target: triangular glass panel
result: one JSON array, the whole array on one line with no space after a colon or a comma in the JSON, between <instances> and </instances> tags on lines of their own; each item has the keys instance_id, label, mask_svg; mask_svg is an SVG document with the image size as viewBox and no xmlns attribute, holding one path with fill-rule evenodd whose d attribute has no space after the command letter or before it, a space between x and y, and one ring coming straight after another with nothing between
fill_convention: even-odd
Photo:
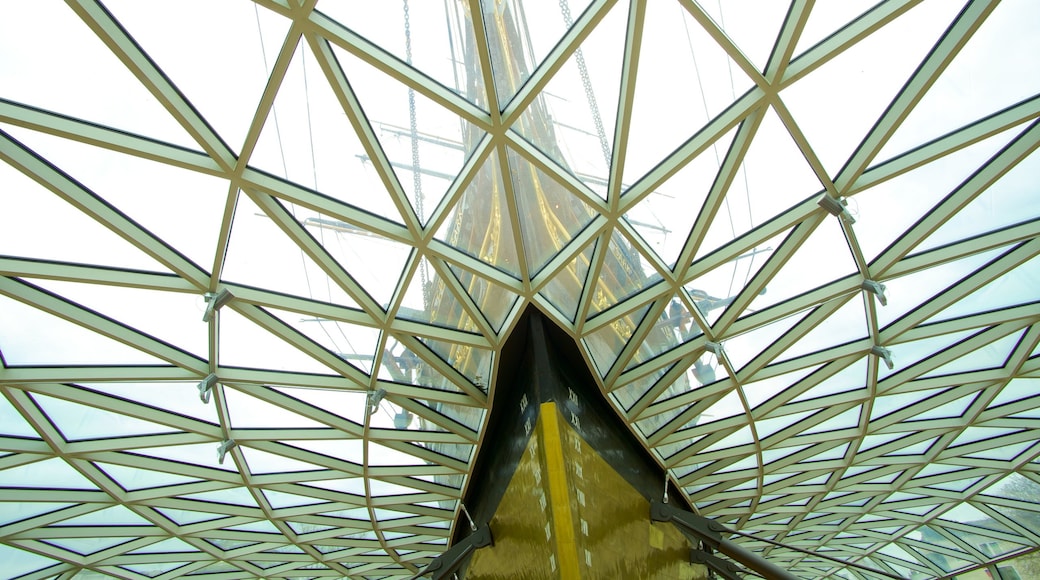
<instances>
[{"instance_id":1,"label":"triangular glass panel","mask_svg":"<svg viewBox=\"0 0 1040 580\"><path fill-rule=\"evenodd\" d=\"M401 216L377 173L371 168L366 150L344 113L339 101L306 42L302 42L297 47L249 160L250 166L275 176L287 179L307 189L314 190L386 219L401 222Z\"/></svg>"},{"instance_id":2,"label":"triangular glass panel","mask_svg":"<svg viewBox=\"0 0 1040 580\"><path fill-rule=\"evenodd\" d=\"M352 54L334 47L337 58L342 65L378 141L373 146L381 149L420 222L425 224L463 168L464 164L484 136L484 131L380 70L375 69ZM364 163L372 162L367 151L354 156Z\"/></svg>"},{"instance_id":3,"label":"triangular glass panel","mask_svg":"<svg viewBox=\"0 0 1040 580\"><path fill-rule=\"evenodd\" d=\"M838 3L823 3L813 6L805 26L798 39L797 48L794 52L795 56L833 34L876 5L873 0L849 0Z\"/></svg>"},{"instance_id":4,"label":"triangular glass panel","mask_svg":"<svg viewBox=\"0 0 1040 580\"><path fill-rule=\"evenodd\" d=\"M97 408L74 402L37 394L31 396L67 440L98 439L128 436L147 435L178 432L175 428L147 421L109 410Z\"/></svg>"},{"instance_id":5,"label":"triangular glass panel","mask_svg":"<svg viewBox=\"0 0 1040 580\"><path fill-rule=\"evenodd\" d=\"M300 495L265 489L263 491L264 496L274 509L279 509L323 503L324 500L312 497L308 497Z\"/></svg>"},{"instance_id":6,"label":"triangular glass panel","mask_svg":"<svg viewBox=\"0 0 1040 580\"><path fill-rule=\"evenodd\" d=\"M181 526L228 517L226 514L221 514L171 508L154 508L160 513L174 523ZM194 547L189 551L198 551Z\"/></svg>"},{"instance_id":7,"label":"triangular glass panel","mask_svg":"<svg viewBox=\"0 0 1040 580\"><path fill-rule=\"evenodd\" d=\"M894 369L889 369L883 361L879 362L878 375L879 379L895 374L900 369L909 367L920 362L927 364L932 357L954 345L959 343L973 333L969 331L940 335L893 345L889 348L893 361L896 365Z\"/></svg>"},{"instance_id":8,"label":"triangular glass panel","mask_svg":"<svg viewBox=\"0 0 1040 580\"><path fill-rule=\"evenodd\" d=\"M696 277L684 286L709 324L714 324L752 278L766 263L772 255L774 249L780 246L789 233L789 230L757 245L751 251L740 254L707 272ZM709 230L725 227L722 220L716 220L709 226ZM704 256L697 259L707 259L711 256ZM718 251L726 251L725 246Z\"/></svg>"},{"instance_id":9,"label":"triangular glass panel","mask_svg":"<svg viewBox=\"0 0 1040 580\"><path fill-rule=\"evenodd\" d=\"M139 288L49 280L38 280L39 286L65 298L127 325L182 350L201 358L207 355L207 342L206 326L202 321L205 304L202 295Z\"/></svg>"},{"instance_id":10,"label":"triangular glass panel","mask_svg":"<svg viewBox=\"0 0 1040 580\"><path fill-rule=\"evenodd\" d=\"M948 445L948 449L950 449L952 454L958 452L957 447L985 442L990 443L994 448L1001 437L1019 432L1019 430L1011 427L989 427L967 426L955 440Z\"/></svg>"},{"instance_id":11,"label":"triangular glass panel","mask_svg":"<svg viewBox=\"0 0 1040 580\"><path fill-rule=\"evenodd\" d=\"M998 521L989 516L968 503L961 503L956 507L938 516L939 520L949 521L968 526L980 528L1012 534L1011 530Z\"/></svg>"},{"instance_id":12,"label":"triangular glass panel","mask_svg":"<svg viewBox=\"0 0 1040 580\"><path fill-rule=\"evenodd\" d=\"M627 2L618 2L548 82L541 95L528 106L513 128L563 168L577 177L605 199L609 177L625 37ZM539 21L539 36L543 22Z\"/></svg>"},{"instance_id":13,"label":"triangular glass panel","mask_svg":"<svg viewBox=\"0 0 1040 580\"><path fill-rule=\"evenodd\" d=\"M230 308L223 308L220 313L220 353L222 365L292 371L319 374L330 374L330 368L261 326Z\"/></svg>"},{"instance_id":14,"label":"triangular glass panel","mask_svg":"<svg viewBox=\"0 0 1040 580\"><path fill-rule=\"evenodd\" d=\"M239 447L246 461L250 475L265 474L299 472L317 471L329 469L325 467L301 461L282 455L262 451L249 447L248 443ZM286 447L287 452L292 450Z\"/></svg>"},{"instance_id":15,"label":"triangular glass panel","mask_svg":"<svg viewBox=\"0 0 1040 580\"><path fill-rule=\"evenodd\" d=\"M712 423L728 418L747 415L739 391L735 388L730 390L722 397L713 402L700 417L699 424Z\"/></svg>"},{"instance_id":16,"label":"triangular glass panel","mask_svg":"<svg viewBox=\"0 0 1040 580\"><path fill-rule=\"evenodd\" d=\"M127 542L137 538L133 537L119 537L99 536L101 537L81 538L53 538L46 540L46 542L81 555L86 556Z\"/></svg>"},{"instance_id":17,"label":"triangular glass panel","mask_svg":"<svg viewBox=\"0 0 1040 580\"><path fill-rule=\"evenodd\" d=\"M501 331L508 315L519 298L517 294L488 279L453 264L447 263L450 270L455 276L470 297L479 308L487 320L497 332Z\"/></svg>"},{"instance_id":18,"label":"triangular glass panel","mask_svg":"<svg viewBox=\"0 0 1040 580\"><path fill-rule=\"evenodd\" d=\"M30 425L16 408L5 398L0 398L0 435L7 437L20 437L36 439L40 439L40 436L34 427ZM4 339L2 334L0 334L0 348L5 346L10 343ZM6 357L6 349L3 349L5 359ZM11 362L7 359L8 364Z\"/></svg>"},{"instance_id":19,"label":"triangular glass panel","mask_svg":"<svg viewBox=\"0 0 1040 580\"><path fill-rule=\"evenodd\" d=\"M585 285L596 242L592 242L585 248L563 269L547 281L543 287L539 290L539 294L561 313L573 322L576 316L582 289Z\"/></svg>"},{"instance_id":20,"label":"triangular glass panel","mask_svg":"<svg viewBox=\"0 0 1040 580\"><path fill-rule=\"evenodd\" d=\"M269 55L271 65L289 27L289 21L263 9L236 4L213 7L204 0L193 0L184 4L164 5L148 8L133 2L119 1L106 4L115 16L169 78L232 147L238 149L244 140L255 108L267 82ZM190 26L196 41L185 47L179 32Z\"/></svg>"},{"instance_id":21,"label":"triangular glass panel","mask_svg":"<svg viewBox=\"0 0 1040 580\"><path fill-rule=\"evenodd\" d=\"M752 82L700 24L677 2L647 4L645 16L645 31L639 56L639 65L633 99L632 120L624 169L624 181L632 184L734 102L737 97L752 87ZM694 74L675 74L676 70L690 71Z\"/></svg>"},{"instance_id":22,"label":"triangular glass panel","mask_svg":"<svg viewBox=\"0 0 1040 580\"><path fill-rule=\"evenodd\" d=\"M148 412L163 413L174 413L209 423L215 425L219 424L218 412L213 405L202 405L197 397L197 389L198 381L190 382L165 382L159 383L78 383L79 387L122 399L147 408ZM176 392L177 396L170 396Z\"/></svg>"},{"instance_id":23,"label":"triangular glass panel","mask_svg":"<svg viewBox=\"0 0 1040 580\"><path fill-rule=\"evenodd\" d=\"M199 552L198 548L189 544L179 538L168 538L170 539L161 540L144 547L126 553L129 554L151 554L149 553L164 554L190 552Z\"/></svg>"},{"instance_id":24,"label":"triangular glass panel","mask_svg":"<svg viewBox=\"0 0 1040 580\"><path fill-rule=\"evenodd\" d=\"M621 317L584 336L582 342L589 353L601 376L605 376L617 360L623 348L642 319L646 316L649 306L644 306L634 311Z\"/></svg>"},{"instance_id":25,"label":"triangular glass panel","mask_svg":"<svg viewBox=\"0 0 1040 580\"><path fill-rule=\"evenodd\" d=\"M792 359L838 345L868 337L867 318L862 302L858 296L854 296L819 324L798 337L785 337L794 341L792 345L782 353L779 359Z\"/></svg>"},{"instance_id":26,"label":"triangular glass panel","mask_svg":"<svg viewBox=\"0 0 1040 580\"><path fill-rule=\"evenodd\" d=\"M923 401L927 401L943 393L947 389L928 389L903 393L878 395L873 398L871 407L870 418L871 423L892 413L905 410Z\"/></svg>"},{"instance_id":27,"label":"triangular glass panel","mask_svg":"<svg viewBox=\"0 0 1040 580\"><path fill-rule=\"evenodd\" d=\"M68 526L135 526L152 527L151 523L125 506L116 505L63 521L52 526L57 528Z\"/></svg>"},{"instance_id":28,"label":"triangular glass panel","mask_svg":"<svg viewBox=\"0 0 1040 580\"><path fill-rule=\"evenodd\" d=\"M19 55L19 65L5 70L3 82L5 98L130 131L197 149L198 145L136 78L133 74L73 11L54 12L36 4L20 7L18 14L10 14L0 26L4 54ZM24 51L34 40L48 35L60 35L65 51ZM39 71L50 71L42 76Z\"/></svg>"},{"instance_id":29,"label":"triangular glass panel","mask_svg":"<svg viewBox=\"0 0 1040 580\"><path fill-rule=\"evenodd\" d=\"M752 313L858 272L857 266L838 220L834 219L825 219L798 247L770 281L765 289L751 303L745 313Z\"/></svg>"},{"instance_id":30,"label":"triangular glass panel","mask_svg":"<svg viewBox=\"0 0 1040 580\"><path fill-rule=\"evenodd\" d=\"M226 471L234 471L236 467L232 461L226 460L222 465L219 461L218 447L220 442L215 441L210 443L134 449L133 453L147 456L171 462L168 468L163 471L176 473L184 471L183 465L196 465L201 467Z\"/></svg>"},{"instance_id":31,"label":"triangular glass panel","mask_svg":"<svg viewBox=\"0 0 1040 580\"><path fill-rule=\"evenodd\" d=\"M721 221L724 213L732 235L736 237L769 220L823 190L823 185L806 160L805 155L793 139L784 124L773 109L768 108L726 193L725 202L716 219Z\"/></svg>"},{"instance_id":32,"label":"triangular glass panel","mask_svg":"<svg viewBox=\"0 0 1040 580\"><path fill-rule=\"evenodd\" d=\"M917 6L848 48L781 92L781 96L826 170L832 176L836 175L907 80L955 16L957 7L945 2L927 2Z\"/></svg>"},{"instance_id":33,"label":"triangular glass panel","mask_svg":"<svg viewBox=\"0 0 1040 580\"><path fill-rule=\"evenodd\" d=\"M803 380L815 383L796 396L792 401L805 401L842 393L848 393L846 396L852 399L855 391L861 391L862 396L866 397L867 363L867 356L857 361L815 382L815 378L812 374ZM821 374L831 372L828 364L818 370Z\"/></svg>"},{"instance_id":34,"label":"triangular glass panel","mask_svg":"<svg viewBox=\"0 0 1040 580\"><path fill-rule=\"evenodd\" d=\"M1035 302L1037 298L1036 289L1037 280L1040 279L1040 257L1034 257L1005 273L974 292L960 299L933 317L929 321L947 320L959 317Z\"/></svg>"},{"instance_id":35,"label":"triangular glass panel","mask_svg":"<svg viewBox=\"0 0 1040 580\"><path fill-rule=\"evenodd\" d=\"M364 502L366 491L365 479L357 477L329 480L319 480L302 483L300 484L322 489L334 491L355 496L357 502ZM373 485L372 490L377 489L379 485Z\"/></svg>"},{"instance_id":36,"label":"triangular glass panel","mask_svg":"<svg viewBox=\"0 0 1040 580\"><path fill-rule=\"evenodd\" d=\"M602 268L599 273L589 310L589 318L593 317L630 296L660 281L661 277L659 273L651 268L646 259L630 241L616 231L611 235L609 247L604 256Z\"/></svg>"},{"instance_id":37,"label":"triangular glass panel","mask_svg":"<svg viewBox=\"0 0 1040 580\"><path fill-rule=\"evenodd\" d=\"M594 211L556 179L548 175L512 149L507 149L507 158L514 196L516 200L521 232L529 271L535 273L579 232L586 225L593 219Z\"/></svg>"},{"instance_id":38,"label":"triangular glass panel","mask_svg":"<svg viewBox=\"0 0 1040 580\"><path fill-rule=\"evenodd\" d=\"M244 487L233 487L224 489L181 496L184 499L190 500L202 503L232 505L249 507L258 509L255 500L248 489Z\"/></svg>"},{"instance_id":39,"label":"triangular glass panel","mask_svg":"<svg viewBox=\"0 0 1040 580\"><path fill-rule=\"evenodd\" d=\"M626 370L633 368L702 334L689 311L681 300L673 298L668 304L646 338L642 342L626 366Z\"/></svg>"},{"instance_id":40,"label":"triangular glass panel","mask_svg":"<svg viewBox=\"0 0 1040 580\"><path fill-rule=\"evenodd\" d=\"M107 463L95 462L96 466L103 471L125 490L130 491L183 484L199 481L197 478L185 476L180 474L164 472L150 469L143 469Z\"/></svg>"},{"instance_id":41,"label":"triangular glass panel","mask_svg":"<svg viewBox=\"0 0 1040 580\"><path fill-rule=\"evenodd\" d=\"M438 356L449 363L475 385L486 391L490 380L494 355L493 350L426 338L419 339Z\"/></svg>"},{"instance_id":42,"label":"triangular glass panel","mask_svg":"<svg viewBox=\"0 0 1040 580\"><path fill-rule=\"evenodd\" d=\"M368 405L366 392L351 391L336 389L318 389L283 387L271 387L277 392L297 399L290 406L303 412L309 411L300 406L304 405L325 413L332 413L354 423L359 431L365 419L366 409Z\"/></svg>"},{"instance_id":43,"label":"triangular glass panel","mask_svg":"<svg viewBox=\"0 0 1040 580\"><path fill-rule=\"evenodd\" d=\"M3 510L0 514L0 525L5 526L9 524L40 516L61 510L74 505L67 503L41 502L6 502Z\"/></svg>"},{"instance_id":44,"label":"triangular glass panel","mask_svg":"<svg viewBox=\"0 0 1040 580\"><path fill-rule=\"evenodd\" d=\"M232 427L241 429L256 428L266 429L275 428L322 428L327 426L315 420L247 393L225 385L224 394Z\"/></svg>"},{"instance_id":45,"label":"triangular glass panel","mask_svg":"<svg viewBox=\"0 0 1040 580\"><path fill-rule=\"evenodd\" d=\"M27 258L99 265L127 269L136 269L171 274L169 269L101 224L6 163L0 163L0 204L5 209L0 215L0 254ZM76 243L71 243L61 232L76 232ZM26 216L45 216L45 222L26 218Z\"/></svg>"},{"instance_id":46,"label":"triangular glass panel","mask_svg":"<svg viewBox=\"0 0 1040 580\"><path fill-rule=\"evenodd\" d=\"M915 224L925 216L993 155L1008 143L1019 130L1017 128L1000 133L922 165L912 170L868 188L848 199L848 209L856 220L855 229L859 243L867 260L871 261ZM897 206L900 211L893 211ZM1004 208L1017 206L1000 206Z\"/></svg>"},{"instance_id":47,"label":"triangular glass panel","mask_svg":"<svg viewBox=\"0 0 1040 580\"><path fill-rule=\"evenodd\" d=\"M993 485L985 489L982 493L993 497L1024 501L1035 504L1035 508L1029 511L1040 511L1040 505L1036 505L1037 498L1040 497L1040 484L1021 474L1017 473L1011 473Z\"/></svg>"},{"instance_id":48,"label":"triangular glass panel","mask_svg":"<svg viewBox=\"0 0 1040 580\"><path fill-rule=\"evenodd\" d=\"M620 386L616 384L614 390L610 394L618 408L630 411L637 401L664 376L670 370L676 365L670 365L667 367L659 369L645 376L639 378Z\"/></svg>"},{"instance_id":49,"label":"triangular glass panel","mask_svg":"<svg viewBox=\"0 0 1040 580\"><path fill-rule=\"evenodd\" d=\"M574 18L590 3L586 0L568 0L562 3L543 0L518 4L481 0L482 13L492 65L496 93L501 107L507 104L573 23Z\"/></svg>"},{"instance_id":50,"label":"triangular glass panel","mask_svg":"<svg viewBox=\"0 0 1040 580\"><path fill-rule=\"evenodd\" d=\"M931 450L934 443L936 442L937 438L934 438L912 444L886 453L885 457L895 457L918 456L923 457L927 452Z\"/></svg>"},{"instance_id":51,"label":"triangular glass panel","mask_svg":"<svg viewBox=\"0 0 1040 580\"><path fill-rule=\"evenodd\" d=\"M101 195L106 202L196 264L210 264L213 260L229 183L220 178L100 147L95 147L72 140L12 127L8 129L11 134L88 189ZM56 232L55 226L47 222L46 229Z\"/></svg>"},{"instance_id":52,"label":"triangular glass panel","mask_svg":"<svg viewBox=\"0 0 1040 580\"><path fill-rule=\"evenodd\" d=\"M1033 399L1040 394L1040 379L1026 378L1013 378L1001 387L999 392L988 405L988 409L994 409L1013 402ZM0 408L0 413L2 413L2 408ZM0 420L2 420L2 415L0 415Z\"/></svg>"},{"instance_id":53,"label":"triangular glass panel","mask_svg":"<svg viewBox=\"0 0 1040 580\"><path fill-rule=\"evenodd\" d=\"M296 534L304 535L334 529L335 526L322 525L309 523L288 521L286 523L291 527Z\"/></svg>"},{"instance_id":54,"label":"triangular glass panel","mask_svg":"<svg viewBox=\"0 0 1040 580\"><path fill-rule=\"evenodd\" d=\"M420 429L430 431L447 431L458 432L462 430L456 424L462 425L470 431L476 431L483 424L486 413L482 408L442 402L436 400L416 399L414 400L431 410L426 412L419 419L418 425ZM443 480L437 482L443 484Z\"/></svg>"},{"instance_id":55,"label":"triangular glass panel","mask_svg":"<svg viewBox=\"0 0 1040 580\"><path fill-rule=\"evenodd\" d=\"M816 447L823 449L805 461L810 462L816 462L840 460L844 459L848 450L849 444L845 443L834 445L829 443L817 444Z\"/></svg>"},{"instance_id":56,"label":"triangular glass panel","mask_svg":"<svg viewBox=\"0 0 1040 580\"><path fill-rule=\"evenodd\" d=\"M791 386L798 383L807 376L818 369L818 365L760 379L753 375L742 387L750 407L754 410L760 410L755 414L760 418L765 418L772 415L783 416L786 411L783 406L787 399L792 396L787 392ZM759 407L771 401L783 401L784 403L773 402L768 405L772 410L767 416L763 416Z\"/></svg>"},{"instance_id":57,"label":"triangular glass panel","mask_svg":"<svg viewBox=\"0 0 1040 580\"><path fill-rule=\"evenodd\" d=\"M1033 196L1036 192L1030 187L1040 170L1040 153L1034 151L1031 155L1014 166L924 240L914 250L921 251L960 241L1018 223L1040 218L1040 209Z\"/></svg>"},{"instance_id":58,"label":"triangular glass panel","mask_svg":"<svg viewBox=\"0 0 1040 580\"><path fill-rule=\"evenodd\" d=\"M25 365L93 365L110 364L133 365L170 365L163 360L87 328L73 323L0 294L0 318L6 322L0 326L0 349L3 353L5 364L12 366Z\"/></svg>"},{"instance_id":59,"label":"triangular glass panel","mask_svg":"<svg viewBox=\"0 0 1040 580\"><path fill-rule=\"evenodd\" d=\"M1027 55L1040 53L1040 41L1027 24L1032 16L1028 2L1006 2L996 6L965 44L899 128L883 152L890 151L894 153L927 141L1040 93L1040 84L1036 75L1020 73L1036 65ZM977 92L964 90L969 86L986 86L994 89ZM995 51L1000 51L1001 58L992 58ZM941 109L942 115L934 114Z\"/></svg>"},{"instance_id":60,"label":"triangular glass panel","mask_svg":"<svg viewBox=\"0 0 1040 580\"><path fill-rule=\"evenodd\" d=\"M389 306L402 272L411 253L411 248L403 244L357 228L343 227L346 223L322 217L318 213L318 217L310 216L301 220L311 234L326 250L357 282L372 297L385 309ZM328 278L323 277L326 284L330 284ZM296 212L302 217L305 212Z\"/></svg>"},{"instance_id":61,"label":"triangular glass panel","mask_svg":"<svg viewBox=\"0 0 1040 580\"><path fill-rule=\"evenodd\" d=\"M145 576L145 577L154 578L183 567L190 563L185 561L183 562L144 563L140 564L125 564L120 567L133 573Z\"/></svg>"},{"instance_id":62,"label":"triangular glass panel","mask_svg":"<svg viewBox=\"0 0 1040 580\"><path fill-rule=\"evenodd\" d=\"M368 374L372 373L372 365L379 336L378 329L320 317L309 316L299 313L268 308L268 311L299 332Z\"/></svg>"},{"instance_id":63,"label":"triangular glass panel","mask_svg":"<svg viewBox=\"0 0 1040 580\"><path fill-rule=\"evenodd\" d=\"M226 254L222 279L229 281L349 307L357 308L357 303L289 237L246 195L240 192ZM286 207L292 212L296 208L291 204Z\"/></svg>"},{"instance_id":64,"label":"triangular glass panel","mask_svg":"<svg viewBox=\"0 0 1040 580\"><path fill-rule=\"evenodd\" d=\"M798 435L804 435L824 433L830 431L844 430L857 428L860 424L861 409L861 405L857 404L813 426L808 428Z\"/></svg>"},{"instance_id":65,"label":"triangular glass panel","mask_svg":"<svg viewBox=\"0 0 1040 580\"><path fill-rule=\"evenodd\" d=\"M429 324L472 332L476 332L479 327L460 302L451 288L450 282L443 279L440 272L423 256L417 266L403 282L405 289L397 315L402 318ZM446 275L452 276L449 270Z\"/></svg>"},{"instance_id":66,"label":"triangular glass panel","mask_svg":"<svg viewBox=\"0 0 1040 580\"><path fill-rule=\"evenodd\" d=\"M1027 454L1035 444L1035 441L1027 441L1022 443L998 444L992 448L975 453L965 454L964 457L986 460L987 461L1002 461L1010 463L1017 461Z\"/></svg>"},{"instance_id":67,"label":"triangular glass panel","mask_svg":"<svg viewBox=\"0 0 1040 580\"><path fill-rule=\"evenodd\" d=\"M724 3L701 2L701 7L757 69L763 72L773 48L773 42L777 37L786 15L786 5L782 3L759 3L752 0L731 1Z\"/></svg>"},{"instance_id":68,"label":"triangular glass panel","mask_svg":"<svg viewBox=\"0 0 1040 580\"><path fill-rule=\"evenodd\" d=\"M429 76L454 92L476 101L476 97L465 91L483 91L481 75L466 75L477 68L470 23L470 13L463 3L385 2L359 9L358 3L338 2L321 5L320 11L373 43L402 61ZM459 18L466 18L466 23L456 27Z\"/></svg>"},{"instance_id":69,"label":"triangular glass panel","mask_svg":"<svg viewBox=\"0 0 1040 580\"><path fill-rule=\"evenodd\" d=\"M735 369L741 369L768 348L772 346L803 318L804 313L798 313L794 315L785 317L764 325L758 326L747 332L728 338L725 342L725 351Z\"/></svg>"},{"instance_id":70,"label":"triangular glass panel","mask_svg":"<svg viewBox=\"0 0 1040 580\"><path fill-rule=\"evenodd\" d=\"M29 573L59 564L59 561L36 554L31 552L18 549L5 544L0 544L0 561L4 562L5 574L9 574L11 578L19 577ZM45 575L42 577L47 577L50 575Z\"/></svg>"},{"instance_id":71,"label":"triangular glass panel","mask_svg":"<svg viewBox=\"0 0 1040 580\"><path fill-rule=\"evenodd\" d=\"M888 305L877 309L878 325L884 328L919 306L928 302L959 281L977 270L1006 251L1006 248L999 248L914 272L904 276L885 281Z\"/></svg>"},{"instance_id":72,"label":"triangular glass panel","mask_svg":"<svg viewBox=\"0 0 1040 580\"><path fill-rule=\"evenodd\" d=\"M498 155L494 152L487 157L437 233L435 237L457 249L515 277L520 277L519 261L512 224L515 209L506 194Z\"/></svg>"},{"instance_id":73,"label":"triangular glass panel","mask_svg":"<svg viewBox=\"0 0 1040 580\"><path fill-rule=\"evenodd\" d=\"M347 438L338 440L296 440L286 441L285 444L292 447L297 447L315 453L321 454L333 459L357 465L359 475L361 471L361 463L364 456L364 448L365 442L361 439Z\"/></svg>"},{"instance_id":74,"label":"triangular glass panel","mask_svg":"<svg viewBox=\"0 0 1040 580\"><path fill-rule=\"evenodd\" d=\"M399 383L410 384L442 390L456 392L463 392L456 384L432 365L423 360L416 352L399 343L393 343L388 346L381 359L382 363L379 370L379 378Z\"/></svg>"},{"instance_id":75,"label":"triangular glass panel","mask_svg":"<svg viewBox=\"0 0 1040 580\"><path fill-rule=\"evenodd\" d=\"M979 348L925 374L921 377L928 377L948 375L977 370L993 369L1003 367L1016 347L1026 334L1027 329L1004 337L984 345Z\"/></svg>"},{"instance_id":76,"label":"triangular glass panel","mask_svg":"<svg viewBox=\"0 0 1040 580\"><path fill-rule=\"evenodd\" d=\"M674 267L715 180L719 171L722 158L728 150L736 130L731 130L712 143L710 150L703 151L625 213L625 218L647 243L670 267ZM736 236L734 229L726 233L716 235L729 241ZM732 217L727 207L722 210ZM716 241L709 242L714 247Z\"/></svg>"}]
</instances>

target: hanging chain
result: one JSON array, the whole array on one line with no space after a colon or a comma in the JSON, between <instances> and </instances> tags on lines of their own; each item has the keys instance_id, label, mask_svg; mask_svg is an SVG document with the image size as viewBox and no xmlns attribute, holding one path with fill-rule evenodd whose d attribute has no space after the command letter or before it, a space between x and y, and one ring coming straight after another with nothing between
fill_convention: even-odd
<instances>
[{"instance_id":1,"label":"hanging chain","mask_svg":"<svg viewBox=\"0 0 1040 580\"><path fill-rule=\"evenodd\" d=\"M419 151L419 142L417 128L417 120L414 88L408 87L409 125L411 136L412 169L413 177L413 186L415 197L415 207L420 223L425 223L424 208L424 195L422 189L422 182ZM406 64L412 65L412 55L409 6L408 0L403 0L405 42ZM422 288L424 308L429 308L430 292L427 281L427 271L425 261L419 265L420 280Z\"/></svg>"},{"instance_id":2,"label":"hanging chain","mask_svg":"<svg viewBox=\"0 0 1040 580\"><path fill-rule=\"evenodd\" d=\"M599 140L608 172L611 164L611 153L609 144L606 137L605 130L600 114L588 71L581 47L577 47L575 54L576 62ZM566 27L569 31L573 23L572 17L567 0L560 0L560 6Z\"/></svg>"}]
</instances>

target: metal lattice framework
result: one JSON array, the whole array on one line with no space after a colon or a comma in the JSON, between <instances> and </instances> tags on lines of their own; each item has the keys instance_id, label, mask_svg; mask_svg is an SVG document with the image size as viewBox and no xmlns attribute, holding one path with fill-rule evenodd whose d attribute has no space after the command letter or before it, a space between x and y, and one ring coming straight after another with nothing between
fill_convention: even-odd
<instances>
[{"instance_id":1,"label":"metal lattice framework","mask_svg":"<svg viewBox=\"0 0 1040 580\"><path fill-rule=\"evenodd\" d=\"M1032 2L890 0L874 6L795 0L778 10L742 2L578 0L560 5L476 0L360 8L310 0L153 5L73 0L3 7L0 49L0 551L6 578L168 578L409 577L446 548L495 391L496 355L522 311L532 303L574 336L611 402L700 512L744 534L742 544L804 578L872 578L870 573L770 543L778 542L909 578L940 578L1028 557L1040 544L1040 194L1040 70L1035 59L1040 13Z\"/></svg>"}]
</instances>

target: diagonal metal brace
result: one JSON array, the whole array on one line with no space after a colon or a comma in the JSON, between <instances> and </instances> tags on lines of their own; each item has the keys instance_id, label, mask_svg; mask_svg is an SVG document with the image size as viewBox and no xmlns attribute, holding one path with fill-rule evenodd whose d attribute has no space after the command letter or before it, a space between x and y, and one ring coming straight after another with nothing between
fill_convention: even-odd
<instances>
[{"instance_id":1,"label":"diagonal metal brace","mask_svg":"<svg viewBox=\"0 0 1040 580\"><path fill-rule=\"evenodd\" d=\"M727 527L713 520L675 507L669 504L653 501L651 505L651 517L652 521L671 522L682 531L689 534L713 549L742 564L767 580L798 580L796 576L765 559L761 556L742 547L723 536L733 533Z\"/></svg>"},{"instance_id":2,"label":"diagonal metal brace","mask_svg":"<svg viewBox=\"0 0 1040 580\"><path fill-rule=\"evenodd\" d=\"M457 571L466 558L477 549L493 544L493 539L489 526L485 524L477 528L474 532L451 547L431 561L428 565L411 578L417 579L428 575L432 580L444 580Z\"/></svg>"},{"instance_id":3,"label":"diagonal metal brace","mask_svg":"<svg viewBox=\"0 0 1040 580\"><path fill-rule=\"evenodd\" d=\"M719 558L702 550L695 549L691 549L690 554L690 562L693 564L702 564L714 571L727 580L741 580L745 571L732 562Z\"/></svg>"}]
</instances>

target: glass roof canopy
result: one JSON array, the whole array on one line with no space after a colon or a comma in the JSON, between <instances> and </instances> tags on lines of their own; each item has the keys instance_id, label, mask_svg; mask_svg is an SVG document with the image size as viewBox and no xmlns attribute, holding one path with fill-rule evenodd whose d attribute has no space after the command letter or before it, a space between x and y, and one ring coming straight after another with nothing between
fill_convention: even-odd
<instances>
[{"instance_id":1,"label":"glass roof canopy","mask_svg":"<svg viewBox=\"0 0 1040 580\"><path fill-rule=\"evenodd\" d=\"M774 541L909 578L941 577L1030 553L1040 545L1040 197L1035 190L1040 172L1040 8L1028 0L757 3L737 0L385 2L152 2L72 0L7 4L0 28L0 556L11 578L409 577L446 547L495 391L496 354L524 309L533 304L575 337L609 400L701 513L749 535L744 544L806 579L883 577L767 542Z\"/></svg>"}]
</instances>

